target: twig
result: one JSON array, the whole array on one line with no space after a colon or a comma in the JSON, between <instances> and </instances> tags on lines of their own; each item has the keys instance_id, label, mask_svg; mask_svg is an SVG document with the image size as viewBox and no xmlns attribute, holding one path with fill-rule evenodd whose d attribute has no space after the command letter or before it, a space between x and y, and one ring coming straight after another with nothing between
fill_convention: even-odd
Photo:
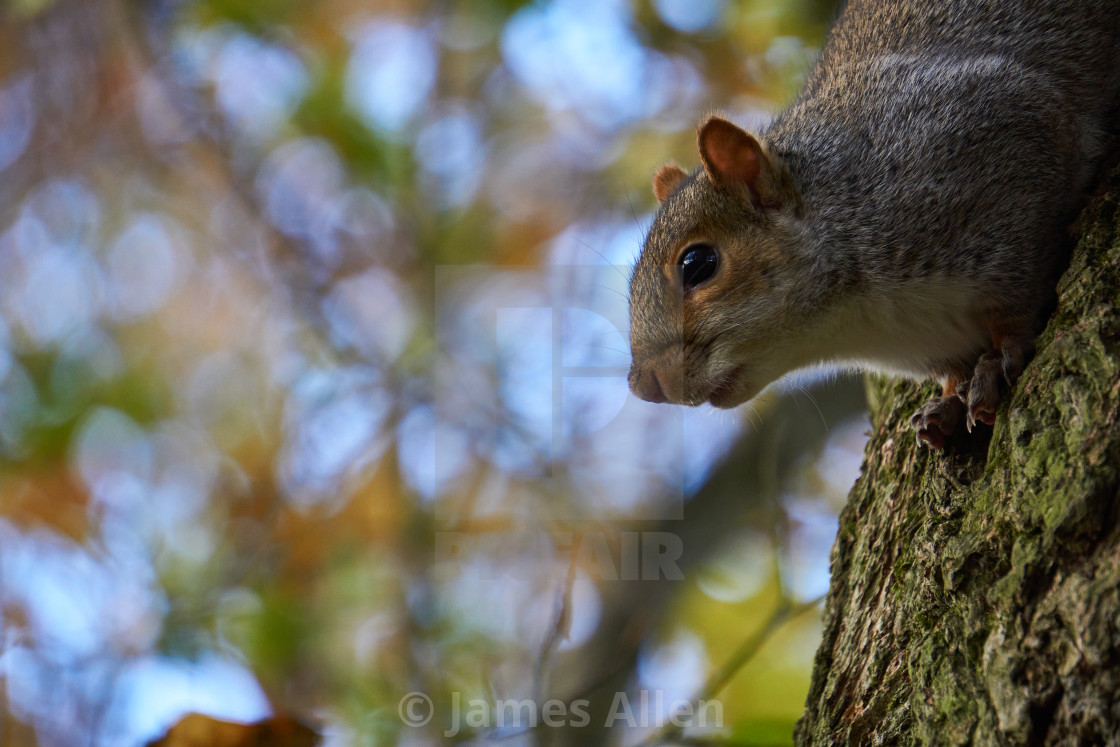
<instances>
[{"instance_id":1,"label":"twig","mask_svg":"<svg viewBox=\"0 0 1120 747\"><path fill-rule=\"evenodd\" d=\"M707 681L697 694L690 700L694 702L709 699L719 694L735 676L758 652L762 646L779 627L788 620L796 617L809 609L814 608L823 600L825 594L806 602L794 603L784 596L778 606L762 628L742 643L739 647ZM681 736L682 727L669 722L640 743L639 747L652 747Z\"/></svg>"}]
</instances>

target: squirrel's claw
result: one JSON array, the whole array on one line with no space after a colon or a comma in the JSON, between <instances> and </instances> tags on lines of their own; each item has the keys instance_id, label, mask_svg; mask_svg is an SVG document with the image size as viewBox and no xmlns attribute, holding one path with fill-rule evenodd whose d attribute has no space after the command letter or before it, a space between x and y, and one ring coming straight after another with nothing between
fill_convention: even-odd
<instances>
[{"instance_id":1,"label":"squirrel's claw","mask_svg":"<svg viewBox=\"0 0 1120 747\"><path fill-rule=\"evenodd\" d=\"M918 442L925 445L935 451L940 451L944 450L947 438L938 428L930 428L928 429L919 429L917 432L917 438Z\"/></svg>"},{"instance_id":2,"label":"squirrel's claw","mask_svg":"<svg viewBox=\"0 0 1120 747\"><path fill-rule=\"evenodd\" d=\"M1026 363L1033 355L1035 349L1033 340L1026 337L1006 337L1001 342L1000 351L1002 358L1002 371L1004 380L1009 387L1013 386L1023 371Z\"/></svg>"},{"instance_id":3,"label":"squirrel's claw","mask_svg":"<svg viewBox=\"0 0 1120 747\"><path fill-rule=\"evenodd\" d=\"M982 356L976 365L973 376L966 389L967 414L966 425L970 433L977 421L993 426L1001 397L1000 386L1005 374L1004 368L1006 359L1002 353L993 351Z\"/></svg>"},{"instance_id":4,"label":"squirrel's claw","mask_svg":"<svg viewBox=\"0 0 1120 747\"><path fill-rule=\"evenodd\" d=\"M932 399L920 408L911 419L911 424L916 430L917 441L937 451L943 450L949 437L953 434L965 409L964 404L955 394Z\"/></svg>"},{"instance_id":5,"label":"squirrel's claw","mask_svg":"<svg viewBox=\"0 0 1120 747\"><path fill-rule=\"evenodd\" d=\"M972 428L978 421L989 425L994 425L996 418L996 410L983 405L974 405L969 407L967 419L969 432L971 432Z\"/></svg>"}]
</instances>

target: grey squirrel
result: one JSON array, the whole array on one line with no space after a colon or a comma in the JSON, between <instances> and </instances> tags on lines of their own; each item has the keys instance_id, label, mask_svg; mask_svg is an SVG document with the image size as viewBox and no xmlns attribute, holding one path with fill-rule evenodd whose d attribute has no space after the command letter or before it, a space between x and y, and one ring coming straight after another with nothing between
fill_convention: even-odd
<instances>
[{"instance_id":1,"label":"grey squirrel","mask_svg":"<svg viewBox=\"0 0 1120 747\"><path fill-rule=\"evenodd\" d=\"M912 419L919 440L939 450L959 425L994 424L1002 381L1012 385L1033 353L1033 341L1047 319L1057 277L1068 259L1069 228L1112 146L1120 99L1120 0L851 0L837 21L799 98L764 131L754 135L715 115L698 127L701 167L690 175L673 163L658 169L652 184L660 205L630 280L631 390L647 401L734 408L789 371L825 361L944 381L943 395L925 404Z\"/></svg>"}]
</instances>

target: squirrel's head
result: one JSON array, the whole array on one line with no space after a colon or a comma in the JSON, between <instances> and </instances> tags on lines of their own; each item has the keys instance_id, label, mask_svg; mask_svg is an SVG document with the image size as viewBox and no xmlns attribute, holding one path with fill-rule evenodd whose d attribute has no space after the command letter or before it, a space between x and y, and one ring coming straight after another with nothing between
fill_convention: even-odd
<instances>
[{"instance_id":1,"label":"squirrel's head","mask_svg":"<svg viewBox=\"0 0 1120 747\"><path fill-rule=\"evenodd\" d=\"M789 300L796 295L801 262L795 250L800 199L788 171L756 138L722 118L710 117L699 126L698 141L703 167L690 176L673 163L661 168L653 178L653 189L660 206L630 281L631 344L633 359L628 381L633 392L644 400L695 405L708 402L718 407L733 407L752 398L778 377L801 364L794 356L797 320Z\"/></svg>"}]
</instances>

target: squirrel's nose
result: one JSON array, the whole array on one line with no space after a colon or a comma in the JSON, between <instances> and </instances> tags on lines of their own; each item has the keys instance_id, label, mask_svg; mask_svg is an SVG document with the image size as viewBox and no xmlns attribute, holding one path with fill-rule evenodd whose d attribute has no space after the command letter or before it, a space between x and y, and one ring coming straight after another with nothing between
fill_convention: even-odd
<instances>
[{"instance_id":1,"label":"squirrel's nose","mask_svg":"<svg viewBox=\"0 0 1120 747\"><path fill-rule=\"evenodd\" d=\"M636 369L631 372L630 379L630 387L634 394L643 400L654 403L666 403L668 400L656 375L655 371L652 367L644 371Z\"/></svg>"}]
</instances>

